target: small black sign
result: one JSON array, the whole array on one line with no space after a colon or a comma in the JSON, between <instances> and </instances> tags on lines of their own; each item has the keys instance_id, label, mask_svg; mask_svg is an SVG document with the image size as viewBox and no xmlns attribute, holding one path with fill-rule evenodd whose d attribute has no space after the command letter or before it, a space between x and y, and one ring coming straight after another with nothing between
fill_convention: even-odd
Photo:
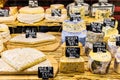
<instances>
[{"instance_id":1,"label":"small black sign","mask_svg":"<svg viewBox=\"0 0 120 80\"><path fill-rule=\"evenodd\" d=\"M61 9L52 9L51 14L53 16L61 16Z\"/></svg>"},{"instance_id":2,"label":"small black sign","mask_svg":"<svg viewBox=\"0 0 120 80\"><path fill-rule=\"evenodd\" d=\"M66 45L67 46L78 46L78 41L79 43L78 36L67 36L65 37Z\"/></svg>"},{"instance_id":3,"label":"small black sign","mask_svg":"<svg viewBox=\"0 0 120 80\"><path fill-rule=\"evenodd\" d=\"M76 13L78 12L75 13L70 15L70 21L80 21L81 19L80 15L81 17L80 13Z\"/></svg>"},{"instance_id":4,"label":"small black sign","mask_svg":"<svg viewBox=\"0 0 120 80\"><path fill-rule=\"evenodd\" d=\"M53 67L38 67L38 77L43 79L44 80L51 78L53 78L54 74L53 71Z\"/></svg>"},{"instance_id":5,"label":"small black sign","mask_svg":"<svg viewBox=\"0 0 120 80\"><path fill-rule=\"evenodd\" d=\"M104 19L103 25L105 26L109 26L113 28L115 27L115 19Z\"/></svg>"},{"instance_id":6,"label":"small black sign","mask_svg":"<svg viewBox=\"0 0 120 80\"><path fill-rule=\"evenodd\" d=\"M5 9L0 9L0 17L8 17L9 15L9 10Z\"/></svg>"},{"instance_id":7,"label":"small black sign","mask_svg":"<svg viewBox=\"0 0 120 80\"><path fill-rule=\"evenodd\" d=\"M27 28L26 30L26 34L25 37L27 38L31 38L29 37L33 38L37 38L37 30L34 28Z\"/></svg>"},{"instance_id":8,"label":"small black sign","mask_svg":"<svg viewBox=\"0 0 120 80\"><path fill-rule=\"evenodd\" d=\"M29 0L29 7L31 8L38 7L38 0Z\"/></svg>"},{"instance_id":9,"label":"small black sign","mask_svg":"<svg viewBox=\"0 0 120 80\"><path fill-rule=\"evenodd\" d=\"M104 42L97 42L93 44L93 52L104 52L105 54L106 50L106 43Z\"/></svg>"},{"instance_id":10,"label":"small black sign","mask_svg":"<svg viewBox=\"0 0 120 80\"><path fill-rule=\"evenodd\" d=\"M88 31L91 31L97 33L101 33L102 31L102 25L103 24L94 22L90 24L87 28Z\"/></svg>"},{"instance_id":11,"label":"small black sign","mask_svg":"<svg viewBox=\"0 0 120 80\"><path fill-rule=\"evenodd\" d=\"M116 39L116 46L120 46L120 36L117 36Z\"/></svg>"},{"instance_id":12,"label":"small black sign","mask_svg":"<svg viewBox=\"0 0 120 80\"><path fill-rule=\"evenodd\" d=\"M80 48L76 47L66 47L66 54L65 52L66 57L73 58L79 58L80 56Z\"/></svg>"}]
</instances>

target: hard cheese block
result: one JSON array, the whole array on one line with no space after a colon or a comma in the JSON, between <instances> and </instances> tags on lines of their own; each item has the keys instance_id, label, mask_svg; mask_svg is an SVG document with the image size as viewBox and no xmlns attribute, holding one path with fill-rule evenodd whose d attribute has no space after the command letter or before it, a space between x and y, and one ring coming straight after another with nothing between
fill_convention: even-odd
<instances>
[{"instance_id":1,"label":"hard cheese block","mask_svg":"<svg viewBox=\"0 0 120 80\"><path fill-rule=\"evenodd\" d=\"M78 58L68 58L64 56L60 58L59 67L59 71L65 73L78 72L84 72L84 59L82 57Z\"/></svg>"},{"instance_id":2,"label":"hard cheese block","mask_svg":"<svg viewBox=\"0 0 120 80\"><path fill-rule=\"evenodd\" d=\"M19 10L19 14L17 16L18 21L25 23L32 24L36 22L41 21L44 17L44 9L41 7L39 7L31 8L27 6L25 7L24 7Z\"/></svg>"},{"instance_id":3,"label":"hard cheese block","mask_svg":"<svg viewBox=\"0 0 120 80\"><path fill-rule=\"evenodd\" d=\"M65 9L63 4L53 4L49 7L51 8L46 9L45 16L46 23L47 22L62 22L67 19L67 10Z\"/></svg>"},{"instance_id":4,"label":"hard cheese block","mask_svg":"<svg viewBox=\"0 0 120 80\"><path fill-rule=\"evenodd\" d=\"M79 42L81 42L84 47L86 40L86 30L85 30L81 32L72 32L64 31L63 29L62 34L62 42L65 42L65 37L68 36L78 36L79 40Z\"/></svg>"},{"instance_id":5,"label":"hard cheese block","mask_svg":"<svg viewBox=\"0 0 120 80\"><path fill-rule=\"evenodd\" d=\"M90 71L95 74L104 74L108 73L110 64L111 62L111 58L112 60L111 54L107 51L106 53L100 52L96 52L95 54L92 50L89 55L89 62L88 63Z\"/></svg>"},{"instance_id":6,"label":"hard cheese block","mask_svg":"<svg viewBox=\"0 0 120 80\"><path fill-rule=\"evenodd\" d=\"M41 52L35 49L29 48L15 48L17 49L13 49L5 51L1 53L1 57L5 62L18 71L21 71L33 66L41 62L46 60L46 56Z\"/></svg>"},{"instance_id":7,"label":"hard cheese block","mask_svg":"<svg viewBox=\"0 0 120 80\"><path fill-rule=\"evenodd\" d=\"M62 51L63 57L65 54L66 48L69 47L73 47L80 48L80 55L85 55L85 50L82 44L81 44L79 41L78 46L66 46L66 43L63 43L62 46Z\"/></svg>"}]
</instances>

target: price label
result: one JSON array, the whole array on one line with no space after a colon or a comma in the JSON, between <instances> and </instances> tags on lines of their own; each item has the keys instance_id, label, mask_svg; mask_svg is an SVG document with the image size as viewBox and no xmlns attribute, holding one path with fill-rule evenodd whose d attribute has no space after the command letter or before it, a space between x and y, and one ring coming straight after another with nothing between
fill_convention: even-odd
<instances>
[{"instance_id":1,"label":"price label","mask_svg":"<svg viewBox=\"0 0 120 80\"><path fill-rule=\"evenodd\" d=\"M9 15L9 10L5 9L0 9L0 17L8 17Z\"/></svg>"},{"instance_id":2,"label":"price label","mask_svg":"<svg viewBox=\"0 0 120 80\"><path fill-rule=\"evenodd\" d=\"M38 0L29 0L29 7L34 8L34 7L38 7Z\"/></svg>"},{"instance_id":3,"label":"price label","mask_svg":"<svg viewBox=\"0 0 120 80\"><path fill-rule=\"evenodd\" d=\"M109 1L107 0L99 0L99 2L102 2L107 3Z\"/></svg>"},{"instance_id":4,"label":"price label","mask_svg":"<svg viewBox=\"0 0 120 80\"><path fill-rule=\"evenodd\" d=\"M26 31L26 33L25 37L28 38L37 38L37 30L34 28L27 28Z\"/></svg>"},{"instance_id":5,"label":"price label","mask_svg":"<svg viewBox=\"0 0 120 80\"><path fill-rule=\"evenodd\" d=\"M61 9L52 9L51 13L53 13L50 15L55 16L61 16Z\"/></svg>"},{"instance_id":6,"label":"price label","mask_svg":"<svg viewBox=\"0 0 120 80\"><path fill-rule=\"evenodd\" d=\"M93 44L93 52L101 52L105 53L106 51L106 43L102 42L97 42Z\"/></svg>"},{"instance_id":7,"label":"price label","mask_svg":"<svg viewBox=\"0 0 120 80\"><path fill-rule=\"evenodd\" d=\"M103 25L105 26L109 26L113 28L115 27L115 20L113 19L104 19Z\"/></svg>"},{"instance_id":8,"label":"price label","mask_svg":"<svg viewBox=\"0 0 120 80\"><path fill-rule=\"evenodd\" d=\"M79 58L80 56L80 48L76 47L66 47L66 55L65 53L66 57L73 58Z\"/></svg>"},{"instance_id":9,"label":"price label","mask_svg":"<svg viewBox=\"0 0 120 80\"><path fill-rule=\"evenodd\" d=\"M38 67L38 77L43 79L44 80L51 78L53 78L54 74L53 71L53 67Z\"/></svg>"},{"instance_id":10,"label":"price label","mask_svg":"<svg viewBox=\"0 0 120 80\"><path fill-rule=\"evenodd\" d=\"M103 24L94 22L90 24L89 29L91 31L97 33L102 33L102 25Z\"/></svg>"},{"instance_id":11,"label":"price label","mask_svg":"<svg viewBox=\"0 0 120 80\"><path fill-rule=\"evenodd\" d=\"M78 41L79 43L78 38L78 36L66 36L65 40L66 42L66 46L78 46Z\"/></svg>"},{"instance_id":12,"label":"price label","mask_svg":"<svg viewBox=\"0 0 120 80\"><path fill-rule=\"evenodd\" d=\"M116 46L120 46L120 36L117 36L116 39Z\"/></svg>"}]
</instances>

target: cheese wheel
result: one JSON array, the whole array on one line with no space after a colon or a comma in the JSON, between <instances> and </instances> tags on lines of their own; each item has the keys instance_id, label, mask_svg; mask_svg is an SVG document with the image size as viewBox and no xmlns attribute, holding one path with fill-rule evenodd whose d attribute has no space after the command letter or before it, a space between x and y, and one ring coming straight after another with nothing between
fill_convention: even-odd
<instances>
[{"instance_id":1,"label":"cheese wheel","mask_svg":"<svg viewBox=\"0 0 120 80\"><path fill-rule=\"evenodd\" d=\"M106 53L100 52L94 53L92 50L89 55L89 62L88 63L90 71L95 74L104 74L108 73L109 68L111 60L112 59L111 55L107 50Z\"/></svg>"},{"instance_id":2,"label":"cheese wheel","mask_svg":"<svg viewBox=\"0 0 120 80\"><path fill-rule=\"evenodd\" d=\"M64 7L64 5L62 4L54 4L50 5L50 8L55 9L63 9Z\"/></svg>"},{"instance_id":3,"label":"cheese wheel","mask_svg":"<svg viewBox=\"0 0 120 80\"><path fill-rule=\"evenodd\" d=\"M22 7L19 11L19 13L28 14L39 14L44 13L44 9L41 7L37 7L31 8L27 6L26 7Z\"/></svg>"},{"instance_id":4,"label":"cheese wheel","mask_svg":"<svg viewBox=\"0 0 120 80\"><path fill-rule=\"evenodd\" d=\"M80 48L80 55L85 55L85 50L82 44L82 42L81 44L79 41L78 46L66 46L66 43L63 43L62 46L62 52L63 56L65 56L65 52L67 47L73 47Z\"/></svg>"},{"instance_id":5,"label":"cheese wheel","mask_svg":"<svg viewBox=\"0 0 120 80\"><path fill-rule=\"evenodd\" d=\"M65 20L63 23L62 28L64 31L73 32L81 32L85 30L86 30L86 26L84 21L83 20L75 22L76 21Z\"/></svg>"},{"instance_id":6,"label":"cheese wheel","mask_svg":"<svg viewBox=\"0 0 120 80\"><path fill-rule=\"evenodd\" d=\"M83 73L85 68L84 67L84 59L82 57L78 58L68 58L64 56L60 58L59 67L59 71L65 73L78 72L82 72Z\"/></svg>"}]
</instances>

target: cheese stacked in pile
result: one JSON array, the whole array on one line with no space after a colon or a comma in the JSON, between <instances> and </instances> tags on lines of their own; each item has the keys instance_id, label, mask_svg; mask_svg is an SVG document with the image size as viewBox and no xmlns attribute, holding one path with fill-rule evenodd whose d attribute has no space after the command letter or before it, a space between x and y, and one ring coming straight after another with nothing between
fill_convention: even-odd
<instances>
[{"instance_id":1,"label":"cheese stacked in pile","mask_svg":"<svg viewBox=\"0 0 120 80\"><path fill-rule=\"evenodd\" d=\"M25 7L23 7L19 10L19 14L17 16L18 21L25 23L32 24L36 22L41 21L44 17L44 9L41 7L37 7L31 8L27 6Z\"/></svg>"},{"instance_id":2,"label":"cheese stacked in pile","mask_svg":"<svg viewBox=\"0 0 120 80\"><path fill-rule=\"evenodd\" d=\"M2 56L0 60L0 64L1 62L2 64L0 67L0 74L37 74L38 72L38 67L43 67L47 66L48 67L52 66L52 65L48 59L46 59L46 56L42 52L32 48L15 48L17 49L13 49L2 52Z\"/></svg>"},{"instance_id":3,"label":"cheese stacked in pile","mask_svg":"<svg viewBox=\"0 0 120 80\"><path fill-rule=\"evenodd\" d=\"M89 63L88 61L90 71L93 73L98 74L104 74L108 73L109 68L111 60L112 59L111 55L107 50L106 53L100 52L94 53L92 50L89 55Z\"/></svg>"},{"instance_id":4,"label":"cheese stacked in pile","mask_svg":"<svg viewBox=\"0 0 120 80\"><path fill-rule=\"evenodd\" d=\"M6 41L10 40L11 36L10 37L10 32L8 26L4 24L0 24L0 41L1 39L3 43L8 42Z\"/></svg>"},{"instance_id":5,"label":"cheese stacked in pile","mask_svg":"<svg viewBox=\"0 0 120 80\"><path fill-rule=\"evenodd\" d=\"M50 5L50 8L46 9L45 16L46 21L49 22L62 22L67 19L67 10L65 9L63 4L54 4ZM60 16L55 16L57 15L53 16L52 17L52 13L55 13L59 15ZM53 11L56 10L60 10L60 15L59 12L54 11L56 12Z\"/></svg>"},{"instance_id":6,"label":"cheese stacked in pile","mask_svg":"<svg viewBox=\"0 0 120 80\"><path fill-rule=\"evenodd\" d=\"M17 17L17 13L18 15L17 11L17 7L9 7L9 16L7 17L0 17L0 23L11 23L15 21Z\"/></svg>"},{"instance_id":7,"label":"cheese stacked in pile","mask_svg":"<svg viewBox=\"0 0 120 80\"><path fill-rule=\"evenodd\" d=\"M63 22L62 29L63 27L62 34L62 42L65 42L65 37L68 36L78 36L79 38L80 43L81 42L83 46L85 45L86 35L86 26L84 21L82 20L78 21L74 21L66 20Z\"/></svg>"},{"instance_id":8,"label":"cheese stacked in pile","mask_svg":"<svg viewBox=\"0 0 120 80\"><path fill-rule=\"evenodd\" d=\"M21 34L12 38L8 43L7 46L8 49L18 48L29 47L37 49L43 51L47 51L45 50L50 51L54 48L55 49L57 49L59 45L59 41L57 40L55 36L45 33L37 33L37 34L36 38L30 38L32 37L27 38L26 39L25 34Z\"/></svg>"}]
</instances>

